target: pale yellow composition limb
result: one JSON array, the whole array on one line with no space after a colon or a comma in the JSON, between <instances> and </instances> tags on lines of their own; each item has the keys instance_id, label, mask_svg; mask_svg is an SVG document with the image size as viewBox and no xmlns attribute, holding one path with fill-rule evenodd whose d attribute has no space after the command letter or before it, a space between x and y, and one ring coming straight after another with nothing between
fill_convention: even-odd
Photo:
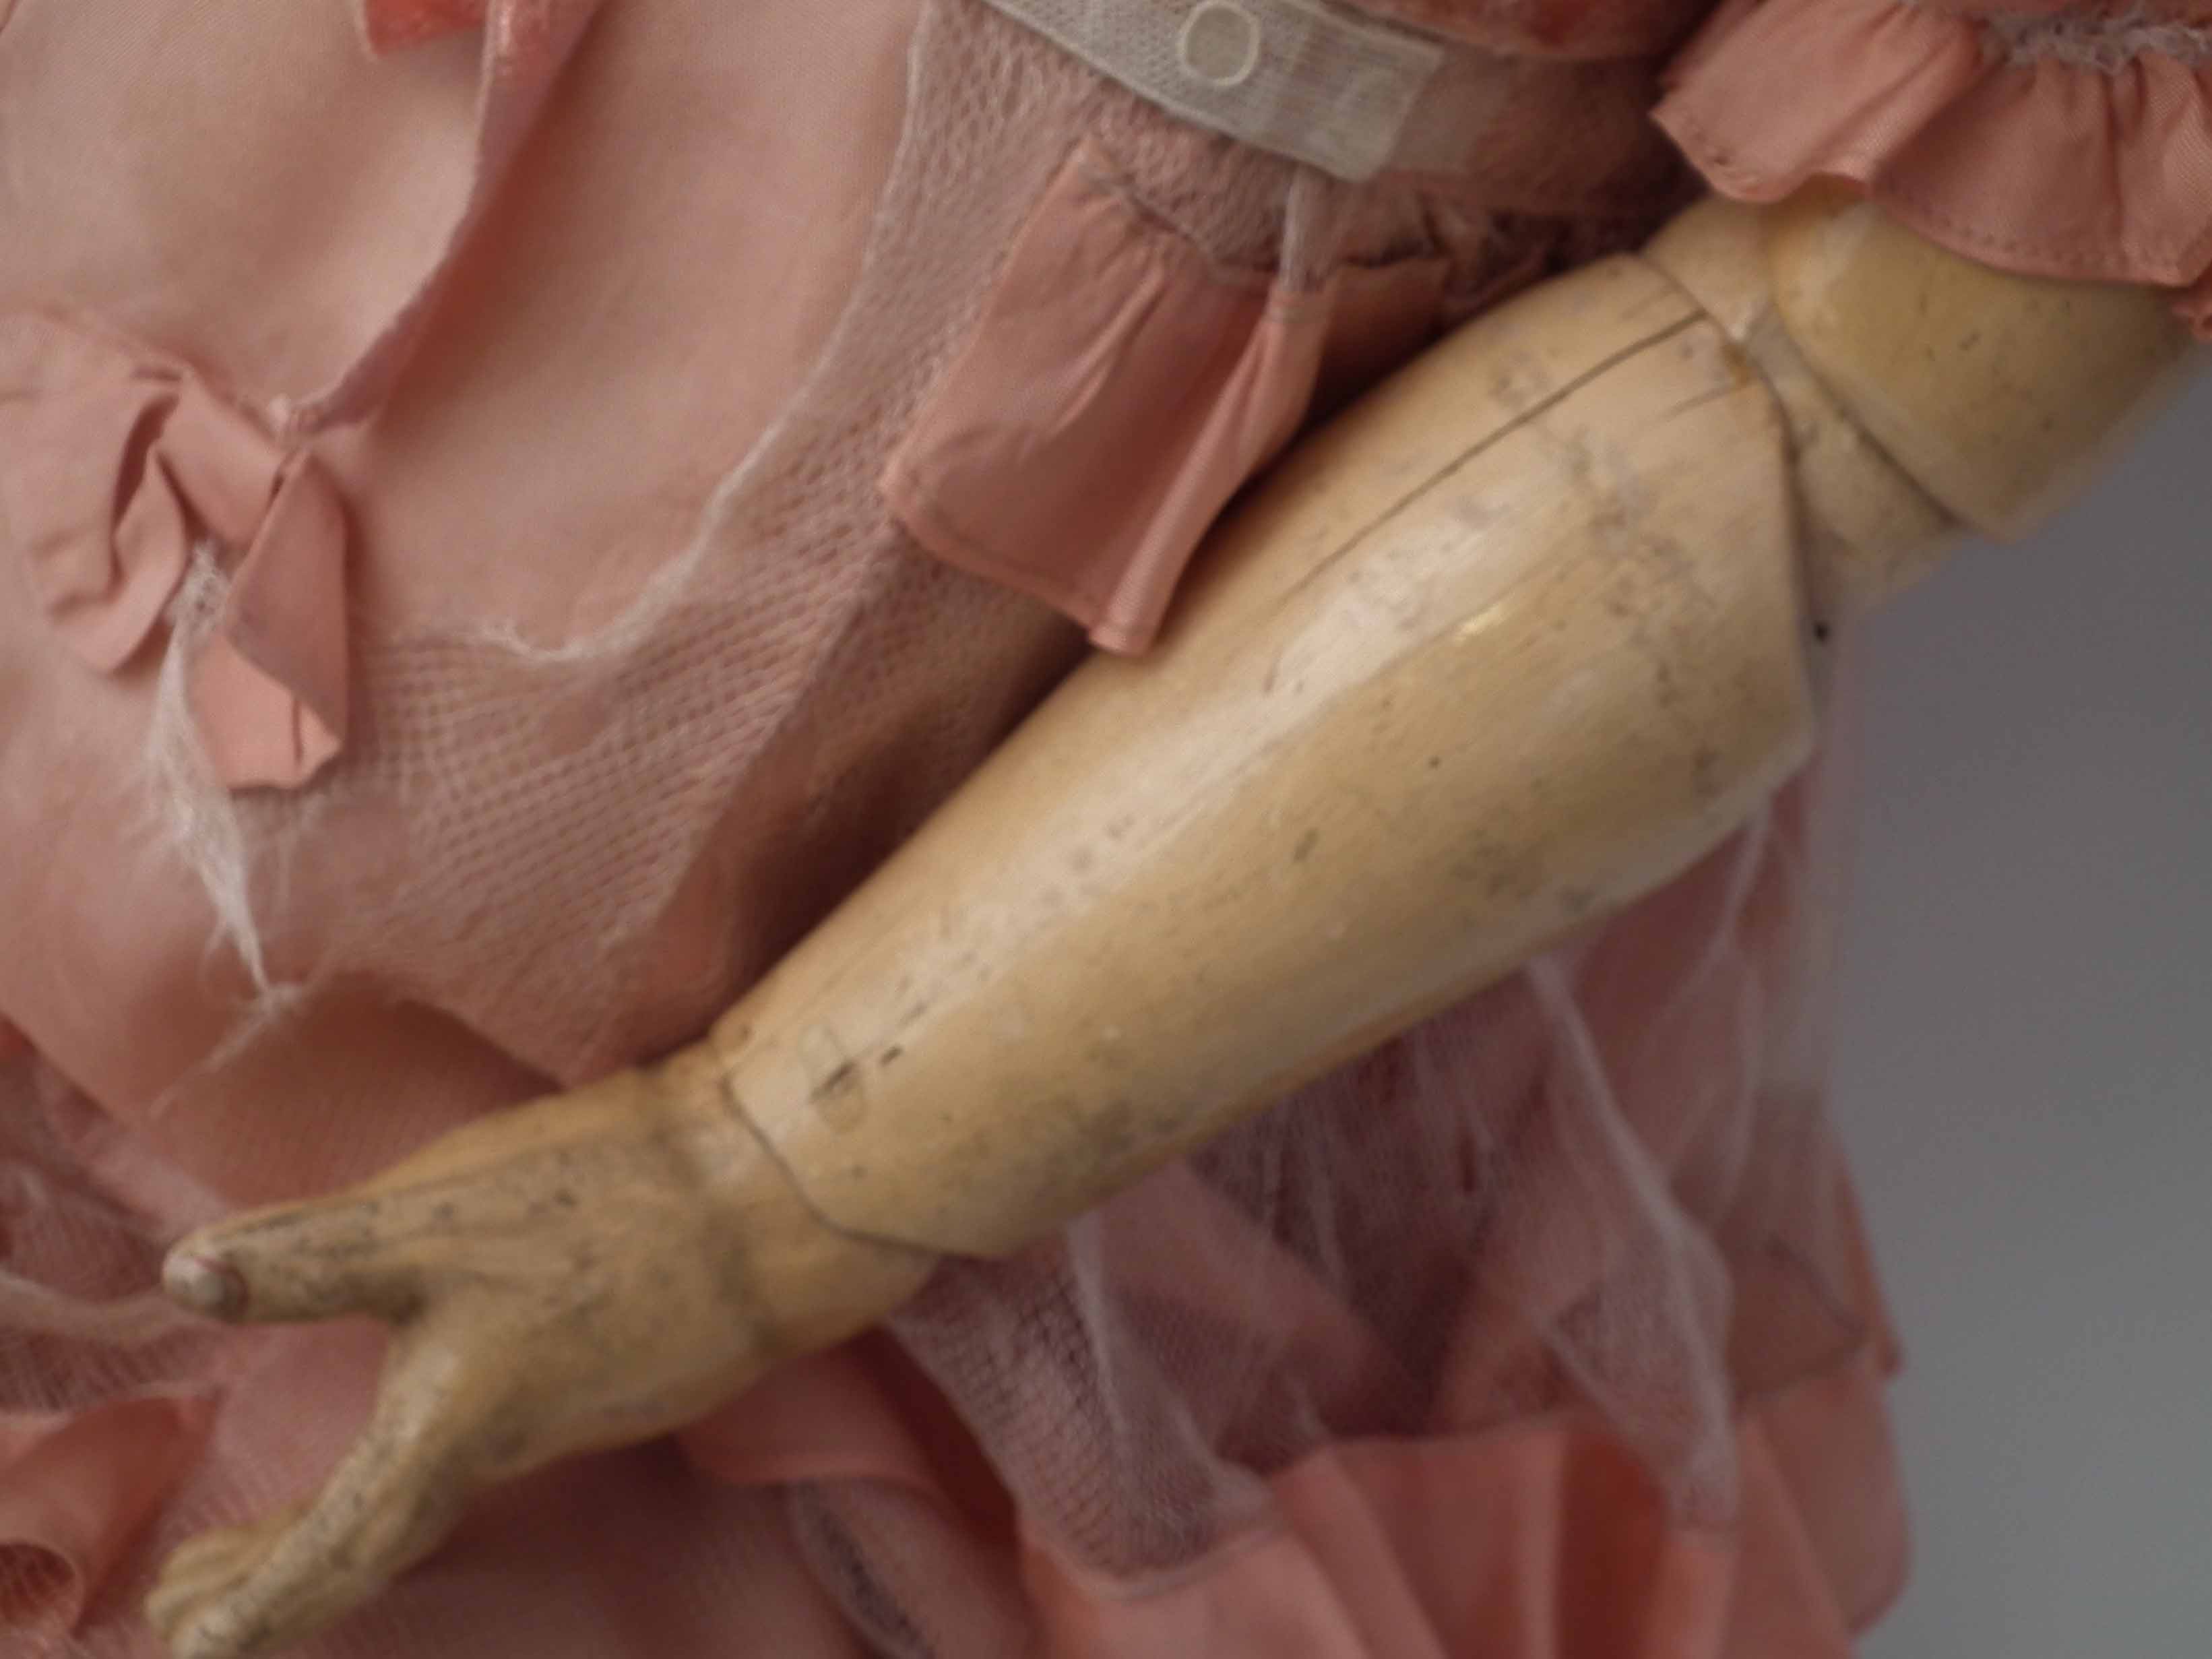
<instances>
[{"instance_id":1,"label":"pale yellow composition limb","mask_svg":"<svg viewBox=\"0 0 2212 1659\"><path fill-rule=\"evenodd\" d=\"M434 1545L473 1491L572 1450L646 1437L685 1420L775 1362L866 1326L913 1292L940 1255L1009 1251L1308 1079L1505 972L1553 939L1662 883L1723 838L1808 755L1818 700L1816 623L1867 610L1927 570L1961 526L2008 534L2047 514L2192 356L2157 295L2006 277L1935 249L1863 205L1813 198L1764 213L1708 203L1648 249L1549 283L1462 330L1303 445L1220 527L1158 653L1080 669L917 836L696 1045L665 1063L477 1125L350 1194L225 1224L178 1247L172 1293L230 1319L383 1316L396 1333L374 1423L319 1495L295 1515L194 1540L173 1561L149 1610L181 1659L269 1654L362 1600Z\"/></svg>"},{"instance_id":2,"label":"pale yellow composition limb","mask_svg":"<svg viewBox=\"0 0 2212 1659\"><path fill-rule=\"evenodd\" d=\"M2003 532L2032 524L2182 358L2181 333L2150 295L2011 280L1935 249L1870 209L1814 201L1771 217L1716 203L1686 216L1644 258L1612 260L1550 284L1439 346L1295 454L1215 538L1208 574L1156 661L1093 664L1046 704L934 820L715 1030L731 1093L825 1219L852 1233L964 1255L1006 1251L1304 1080L1502 974L1565 932L1659 884L1717 843L1806 758L1814 726L1807 620L1863 609L1927 568L1961 522Z\"/></svg>"}]
</instances>

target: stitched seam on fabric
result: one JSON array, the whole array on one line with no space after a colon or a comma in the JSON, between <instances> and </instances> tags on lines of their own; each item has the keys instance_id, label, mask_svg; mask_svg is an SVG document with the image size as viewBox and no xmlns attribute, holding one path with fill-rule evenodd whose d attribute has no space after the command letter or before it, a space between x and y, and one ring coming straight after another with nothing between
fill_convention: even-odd
<instances>
[{"instance_id":1,"label":"stitched seam on fabric","mask_svg":"<svg viewBox=\"0 0 2212 1659\"><path fill-rule=\"evenodd\" d=\"M2027 254L2068 263L2068 271L2044 273L2074 276L2087 280L2129 280L2163 285L2168 279L2131 275L2096 257L2100 245L2000 237L1962 220L1915 192L1878 182L1874 187L1877 200L1910 210L1921 222L1944 232L1960 245L1996 254ZM2126 262L2143 265L2202 265L2212 260L2212 218L2186 241L2154 243L2124 238L2116 245ZM2169 280L2176 284L2195 281L2195 275L2181 275Z\"/></svg>"},{"instance_id":2,"label":"stitched seam on fabric","mask_svg":"<svg viewBox=\"0 0 2212 1659\"><path fill-rule=\"evenodd\" d=\"M1869 193L1879 202L1908 210L1922 227L1941 231L1957 250L1996 256L2018 255L2064 264L2065 269L2040 273L2094 280L2129 280L2185 286L2203 273L2155 279L2130 274L2098 258L2099 245L2002 237L1954 216L1923 197L1883 180L1878 158L1869 153L1849 152L1814 173L1822 177L1853 177L1846 169L1853 165L1863 168ZM1778 198L1767 179L1734 158L1727 144L1694 116L1677 107L1670 115L1680 143L1711 179L1746 199L1765 202ZM2173 267L2212 264L2212 215L2204 225L2188 239L2166 244L2125 238L2117 245L2124 259L2133 264Z\"/></svg>"},{"instance_id":3,"label":"stitched seam on fabric","mask_svg":"<svg viewBox=\"0 0 2212 1659\"><path fill-rule=\"evenodd\" d=\"M2002 259L2027 258L2046 264L2040 274L2090 280L2121 280L2184 287L2198 280L2212 258L2212 214L2191 234L2169 241L2151 241L2124 233L2116 244L1999 236L1940 207L1927 197L1886 180L1880 156L1851 151L1819 171L1821 176L1861 177L1875 199L1911 215L1918 228L1941 234L1957 251ZM1996 40L1992 30L2010 29L2025 37L2035 30L2180 30L2197 40L2196 63L2212 64L2212 23L2152 22L2150 11L2140 2L2093 22L2009 14L1972 20L1932 8L1923 0L1900 0L1905 8L1924 17L1982 32L1986 41ZM1679 143L1711 180L1751 200L1774 200L1769 181L1735 159L1729 146L1693 113L1678 104L1668 113ZM1985 60L1995 69L2025 69L2034 58L2008 59L1999 49L1985 48ZM2144 55L2157 55L2146 47L2109 71L2115 74ZM2142 274L2144 267L2158 268L2156 277ZM2045 58L2063 62L2053 51ZM2067 61L2068 67L2095 68ZM2106 256L2116 250L2121 264Z\"/></svg>"}]
</instances>

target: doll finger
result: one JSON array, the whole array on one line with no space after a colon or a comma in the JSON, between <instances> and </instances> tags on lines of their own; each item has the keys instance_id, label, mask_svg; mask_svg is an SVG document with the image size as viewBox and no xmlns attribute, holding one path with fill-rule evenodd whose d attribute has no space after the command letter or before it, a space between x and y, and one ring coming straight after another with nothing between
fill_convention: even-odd
<instances>
[{"instance_id":1,"label":"doll finger","mask_svg":"<svg viewBox=\"0 0 2212 1659\"><path fill-rule=\"evenodd\" d=\"M386 1372L371 1422L314 1499L299 1511L217 1539L210 1549L179 1551L148 1603L149 1614L178 1659L260 1659L337 1620L425 1555L446 1536L470 1493L475 1467L470 1449L482 1435L476 1395L455 1380L451 1354L421 1345L398 1352Z\"/></svg>"},{"instance_id":2,"label":"doll finger","mask_svg":"<svg viewBox=\"0 0 2212 1659\"><path fill-rule=\"evenodd\" d=\"M173 1301L204 1316L230 1322L300 1322L368 1312L396 1320L411 1310L418 1298L417 1273L400 1243L387 1197L342 1195L223 1221L188 1237L172 1249L163 1267L163 1287Z\"/></svg>"},{"instance_id":3,"label":"doll finger","mask_svg":"<svg viewBox=\"0 0 2212 1659\"><path fill-rule=\"evenodd\" d=\"M188 1539L168 1557L144 1606L145 1616L158 1631L173 1633L217 1592L239 1579L258 1560L276 1534L295 1521L301 1510L296 1509L249 1525L208 1531Z\"/></svg>"}]
</instances>

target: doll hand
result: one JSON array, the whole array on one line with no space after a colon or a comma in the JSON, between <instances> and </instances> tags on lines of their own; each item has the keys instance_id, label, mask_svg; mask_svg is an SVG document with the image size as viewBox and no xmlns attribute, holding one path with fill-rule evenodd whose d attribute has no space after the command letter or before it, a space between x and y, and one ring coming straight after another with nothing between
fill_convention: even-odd
<instances>
[{"instance_id":1,"label":"doll hand","mask_svg":"<svg viewBox=\"0 0 2212 1659\"><path fill-rule=\"evenodd\" d=\"M643 1440L702 1414L781 1358L832 1342L872 1321L920 1285L928 1258L832 1233L814 1217L723 1095L719 1069L702 1051L688 1051L654 1073L629 1073L469 1127L349 1193L229 1221L186 1240L172 1252L164 1277L173 1297L230 1322L304 1321L369 1313L394 1328L372 1421L318 1495L294 1511L190 1540L170 1559L147 1608L178 1659L251 1659L303 1637L367 1599L438 1545L477 1491L570 1453Z\"/></svg>"}]
</instances>

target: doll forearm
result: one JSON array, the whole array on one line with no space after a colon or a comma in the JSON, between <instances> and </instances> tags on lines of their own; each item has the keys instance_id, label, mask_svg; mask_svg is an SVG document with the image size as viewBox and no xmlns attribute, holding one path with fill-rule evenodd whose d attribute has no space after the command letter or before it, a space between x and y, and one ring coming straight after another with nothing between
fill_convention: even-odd
<instances>
[{"instance_id":1,"label":"doll forearm","mask_svg":"<svg viewBox=\"0 0 2212 1659\"><path fill-rule=\"evenodd\" d=\"M1166 645L1146 662L1097 659L1077 673L908 845L714 1028L665 1063L482 1121L350 1191L218 1224L175 1248L167 1281L181 1301L231 1320L381 1316L395 1328L371 1423L316 1496L295 1511L194 1540L165 1570L149 1613L180 1659L259 1659L362 1600L430 1547L474 1492L553 1458L677 1425L780 1362L867 1325L915 1291L940 1255L1004 1252L1671 875L1717 842L1807 755L1814 721L1816 620L1868 606L1923 570L1960 523L2004 532L2032 521L2185 355L2154 295L2008 280L1936 252L1863 210L1802 204L1765 216L1711 204L1683 218L1648 252L1546 285L1449 341L1299 450L1222 527Z\"/></svg>"},{"instance_id":2,"label":"doll forearm","mask_svg":"<svg viewBox=\"0 0 2212 1659\"><path fill-rule=\"evenodd\" d=\"M725 1089L823 1218L845 1232L940 1253L995 1254L1015 1247L1308 1079L1493 979L1565 933L1662 882L1717 843L1807 757L1815 719L1808 613L1861 611L1924 569L1957 528L2021 529L2166 380L2185 349L2154 295L2009 279L1945 254L1862 209L1814 203L1763 215L1717 204L1692 211L1650 251L1547 284L1443 344L1299 450L1219 531L1177 627L1153 661L1096 660L1052 698L928 825L714 1030Z\"/></svg>"}]
</instances>

